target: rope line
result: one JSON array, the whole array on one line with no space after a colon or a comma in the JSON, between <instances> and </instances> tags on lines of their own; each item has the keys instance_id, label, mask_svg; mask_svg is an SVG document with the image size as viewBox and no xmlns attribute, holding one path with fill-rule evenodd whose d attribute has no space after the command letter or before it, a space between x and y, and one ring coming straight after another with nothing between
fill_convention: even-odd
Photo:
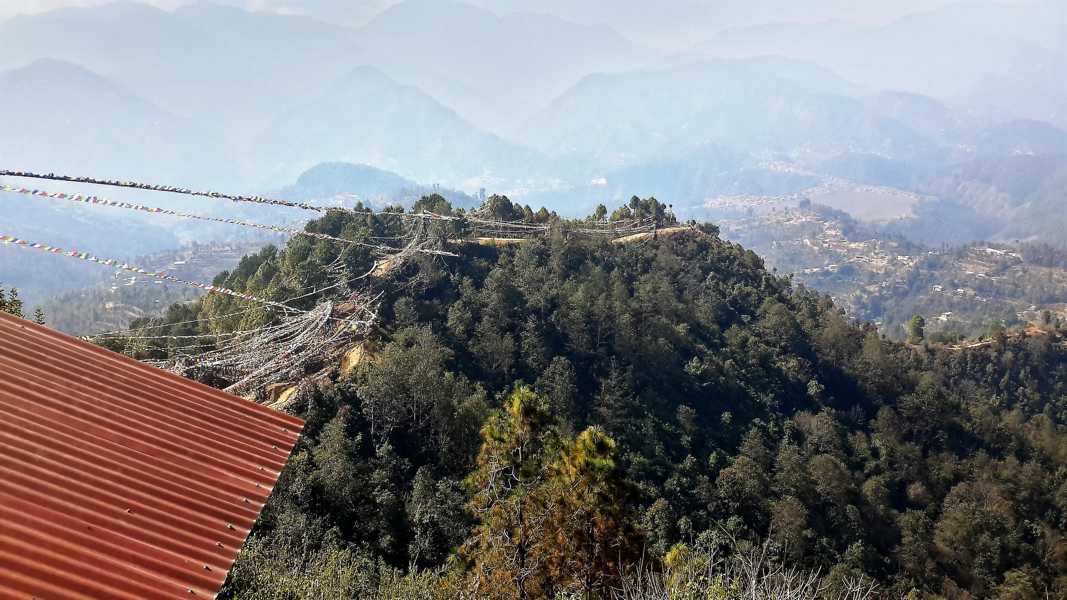
<instances>
[{"instance_id":1,"label":"rope line","mask_svg":"<svg viewBox=\"0 0 1067 600\"><path fill-rule=\"evenodd\" d=\"M84 194L31 189L0 184L0 192L89 204L253 228L282 234L299 235L372 249L379 256L367 272L352 278L345 260L351 248L341 248L333 262L318 269L327 279L306 293L278 302L228 288L181 279L163 270L154 272L117 260L43 244L0 233L0 243L61 255L209 292L229 296L283 311L281 315L271 315L266 326L229 332L167 335L153 332L177 325L206 323L254 311L254 307L223 315L167 324L150 321L143 327L97 334L88 339L122 341L127 344L163 340L171 343L163 349L171 358L153 363L185 376L212 373L230 382L226 390L239 393L260 389L266 384L297 380L327 356L335 355L343 346L366 334L376 322L383 293L376 282L390 277L414 254L458 256L440 248L451 239L482 235L524 239L547 236L559 230L566 235L618 238L641 232L655 232L658 223L655 217L617 221L553 221L539 223L494 218L487 206L449 216L426 211L414 212L339 209L257 196L236 195L144 183L20 171L0 170L1 176L117 187L295 208L322 213L338 210L366 219L366 226L382 237L353 240L316 232L221 217L213 217ZM299 290L311 287L311 276L298 273L293 283ZM290 303L316 296L315 306L306 311L295 308ZM356 291L352 283L368 278L370 283ZM435 230L434 223L446 222L455 224ZM388 240L393 244L369 243Z\"/></svg>"},{"instance_id":2,"label":"rope line","mask_svg":"<svg viewBox=\"0 0 1067 600\"><path fill-rule=\"evenodd\" d=\"M56 192L18 187L0 184L0 192L15 193L35 197L62 200L138 211L152 214L165 215L246 227L295 236L304 236L323 240L355 245L375 250L384 254L399 250L383 244L371 244L327 234L280 226L251 222L242 220L201 215L163 208L114 200L100 196L75 193ZM417 251L433 254L455 256L454 253L435 250L420 249Z\"/></svg>"},{"instance_id":3,"label":"rope line","mask_svg":"<svg viewBox=\"0 0 1067 600\"><path fill-rule=\"evenodd\" d=\"M247 227L270 231L281 234L300 235L326 240L352 244L357 244L377 248L383 248L383 246L364 244L356 241L324 234L280 226L250 222L237 219L232 219L193 214L169 209L113 200L100 196L75 193L53 192L42 190L23 188L0 184L0 192L6 192L44 198L66 200L88 204L135 210L152 214L159 214Z\"/></svg>"},{"instance_id":4,"label":"rope line","mask_svg":"<svg viewBox=\"0 0 1067 600\"><path fill-rule=\"evenodd\" d=\"M0 176L47 180L136 189L228 200L235 202L245 202L289 207L318 212L325 212L336 209L303 203L269 198L257 195L253 196L227 194L213 191L198 191L187 188L144 183L140 182L101 179L90 177L59 175L52 173L44 174L24 171L0 170Z\"/></svg>"},{"instance_id":5,"label":"rope line","mask_svg":"<svg viewBox=\"0 0 1067 600\"><path fill-rule=\"evenodd\" d=\"M326 212L345 209L334 207L327 207L255 195L237 195L211 191L199 191L186 188L139 182L102 179L98 178L26 171L0 170L0 177L26 178L116 187L187 195L240 202L247 202L296 208L318 212ZM476 229L491 229L497 233L510 232L547 233L552 225L545 223L528 223L521 221L506 221L487 218L487 212L483 206L465 215L442 215L427 211L415 213L388 211L361 210L352 212L374 216L391 216L403 219L413 219L466 222ZM615 235L627 232L632 233L653 228L656 223L654 217L640 220L588 222L573 231L593 235L604 234ZM191 215L181 215L190 218L198 218ZM69 197L77 194L64 194Z\"/></svg>"},{"instance_id":6,"label":"rope line","mask_svg":"<svg viewBox=\"0 0 1067 600\"><path fill-rule=\"evenodd\" d=\"M223 287L195 282L179 278L162 271L149 271L122 261L114 259L104 259L88 253L75 250L66 250L62 248L45 244L36 243L31 241L0 233L0 243L14 245L20 247L58 255L71 257L116 269L151 277L164 281L172 282L206 291L230 296L285 310L291 312L296 310L283 304Z\"/></svg>"}]
</instances>

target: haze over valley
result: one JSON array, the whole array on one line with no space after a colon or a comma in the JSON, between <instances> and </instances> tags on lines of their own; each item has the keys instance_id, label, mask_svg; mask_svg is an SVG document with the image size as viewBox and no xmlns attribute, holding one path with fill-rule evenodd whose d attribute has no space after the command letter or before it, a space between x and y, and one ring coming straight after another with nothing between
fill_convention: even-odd
<instances>
[{"instance_id":1,"label":"haze over valley","mask_svg":"<svg viewBox=\"0 0 1067 600\"><path fill-rule=\"evenodd\" d=\"M813 6L803 15L779 5L725 3L714 10L683 2L644 22L629 4L466 3L453 0L405 0L343 13L342 6L184 2L161 6L124 2L55 7L28 6L0 23L0 108L9 124L0 142L0 161L5 168L156 182L233 191L301 193L299 180L336 199L414 202L413 190L442 186L473 198L483 190L572 217L637 196L656 196L684 218L706 219L705 203L720 197L803 198L838 209L887 233L930 248L982 241L1063 243L1063 198L1067 183L1067 98L1062 5L1052 2L913 3L888 10ZM39 236L93 246L94 229L57 219ZM83 281L34 282L14 271L8 277L36 302ZM183 243L225 241L231 230L178 222ZM129 231L127 251L139 256L180 244ZM33 233L42 220L14 210L8 228ZM156 205L214 211L217 207L162 197ZM106 226L108 215L90 210L84 217ZM322 165L351 164L345 176ZM273 223L302 218L282 211ZM700 13L700 29L685 16ZM144 198L119 191L119 199Z\"/></svg>"},{"instance_id":2,"label":"haze over valley","mask_svg":"<svg viewBox=\"0 0 1067 600\"><path fill-rule=\"evenodd\" d=\"M776 600L1019 600L1067 597L1067 2L1057 0L263 0L12 0L0 2L0 557L0 597L453 600L647 600L673 598Z\"/></svg>"}]
</instances>

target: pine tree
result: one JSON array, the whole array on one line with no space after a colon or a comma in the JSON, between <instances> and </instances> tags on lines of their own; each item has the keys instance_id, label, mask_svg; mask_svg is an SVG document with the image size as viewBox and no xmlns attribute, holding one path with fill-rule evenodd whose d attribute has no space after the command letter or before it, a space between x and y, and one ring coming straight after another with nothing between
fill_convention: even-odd
<instances>
[{"instance_id":1,"label":"pine tree","mask_svg":"<svg viewBox=\"0 0 1067 600\"><path fill-rule=\"evenodd\" d=\"M311 450L315 468L310 477L310 482L332 514L340 521L345 521L353 518L357 496L353 487L362 474L356 460L357 453L361 440L358 436L354 439L349 436L351 413L349 407L343 407L334 418L325 425L319 437L318 442Z\"/></svg>"},{"instance_id":2,"label":"pine tree","mask_svg":"<svg viewBox=\"0 0 1067 600\"><path fill-rule=\"evenodd\" d=\"M547 583L544 579L544 566L534 548L544 536L547 511L543 485L550 475L547 460L552 449L558 447L558 437L545 400L526 388L517 388L507 399L505 410L491 416L482 430L483 444L478 456L475 470L466 481L473 495L468 507L479 522L459 553L472 563L468 578L471 595L479 597L527 599L542 596Z\"/></svg>"},{"instance_id":3,"label":"pine tree","mask_svg":"<svg viewBox=\"0 0 1067 600\"><path fill-rule=\"evenodd\" d=\"M466 480L474 495L469 507L479 522L460 553L474 565L470 572L470 592L476 596L517 599L555 597L569 594L590 597L602 594L618 583L625 567L639 556L642 545L630 507L633 490L617 464L616 442L599 427L588 428L570 442L560 437L557 418L550 414L547 400L525 388L518 388L508 399L506 410L491 417L481 433L484 441L475 472Z\"/></svg>"},{"instance_id":4,"label":"pine tree","mask_svg":"<svg viewBox=\"0 0 1067 600\"><path fill-rule=\"evenodd\" d=\"M20 318L24 318L23 309L23 302L19 297L17 288L11 288L9 292L5 293L0 287L0 312L5 312Z\"/></svg>"},{"instance_id":5,"label":"pine tree","mask_svg":"<svg viewBox=\"0 0 1067 600\"><path fill-rule=\"evenodd\" d=\"M920 315L916 315L909 321L908 328L908 339L913 343L918 343L922 342L925 336L925 319Z\"/></svg>"},{"instance_id":6,"label":"pine tree","mask_svg":"<svg viewBox=\"0 0 1067 600\"><path fill-rule=\"evenodd\" d=\"M608 433L624 443L638 440L638 421L641 415L641 406L633 394L632 373L628 370L618 369L612 360L611 367L606 377L601 380L600 390L594 401L594 409L598 424L602 425Z\"/></svg>"},{"instance_id":7,"label":"pine tree","mask_svg":"<svg viewBox=\"0 0 1067 600\"><path fill-rule=\"evenodd\" d=\"M553 465L554 476L547 495L550 508L547 529L553 536L541 547L554 594L575 594L579 597L601 597L617 584L627 564L631 564L640 554L642 545L629 506L633 492L617 463L616 442L599 427L592 427L584 431L564 449Z\"/></svg>"},{"instance_id":8,"label":"pine tree","mask_svg":"<svg viewBox=\"0 0 1067 600\"><path fill-rule=\"evenodd\" d=\"M421 467L416 474L406 509L413 531L413 538L409 546L408 553L411 561L419 565L434 565L442 563L451 549L459 545L466 536L469 520L463 509L464 497L462 488L454 481L447 479L435 481L428 467Z\"/></svg>"},{"instance_id":9,"label":"pine tree","mask_svg":"<svg viewBox=\"0 0 1067 600\"><path fill-rule=\"evenodd\" d=\"M577 375L570 361L562 356L556 356L538 379L536 383L536 388L546 399L552 413L564 422L576 422L575 410L577 402Z\"/></svg>"}]
</instances>

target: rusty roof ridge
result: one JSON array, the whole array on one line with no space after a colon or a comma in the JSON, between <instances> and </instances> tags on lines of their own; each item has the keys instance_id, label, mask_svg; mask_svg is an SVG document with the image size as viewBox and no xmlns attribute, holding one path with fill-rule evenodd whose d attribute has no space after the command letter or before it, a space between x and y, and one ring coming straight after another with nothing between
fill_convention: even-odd
<instances>
[{"instance_id":1,"label":"rusty roof ridge","mask_svg":"<svg viewBox=\"0 0 1067 600\"><path fill-rule=\"evenodd\" d=\"M16 478L11 485L18 485L17 491L41 506L53 506L74 514L80 514L86 523L92 523L99 527L107 527L128 536L144 540L147 544L180 552L202 563L224 565L226 560L236 555L236 550L246 537L248 530L236 535L228 531L225 538L220 532L208 537L198 537L179 527L157 522L137 512L114 514L108 512L109 505L105 502L83 494L80 498L74 498L74 493L51 483L38 484L23 478ZM218 546L210 547L203 542L207 539L223 543L223 549L233 549L233 555L220 554ZM0 466L0 472L13 473L10 469Z\"/></svg>"},{"instance_id":2,"label":"rusty roof ridge","mask_svg":"<svg viewBox=\"0 0 1067 600\"><path fill-rule=\"evenodd\" d=\"M220 399L219 403L193 402L203 405L205 409L214 413L230 417L240 414L235 404L240 402L241 409L251 408L259 415L266 417L273 416L267 408L249 401L237 398L221 391L165 371L161 371L125 356L116 354L86 342L71 343L71 339L53 338L48 341L55 342L61 348L75 348L81 350L90 350L112 365L121 368L123 373L145 379L149 374L158 379L161 372L166 374L165 379L174 385L174 389L187 398L189 394L204 393ZM303 423L298 419L287 415L285 419L274 419L264 418L261 425L265 430L274 431L273 425L267 425L266 421L277 421L278 432L285 428L299 430ZM41 346L41 339L31 337L25 327L12 328L9 333L23 339L35 341L37 346ZM4 319L0 316L0 327L4 326ZM264 413L258 411L269 411Z\"/></svg>"},{"instance_id":3,"label":"rusty roof ridge","mask_svg":"<svg viewBox=\"0 0 1067 600\"><path fill-rule=\"evenodd\" d=\"M205 592L212 585L213 581L202 576L197 578L190 577L186 580L178 579L152 572L136 565L131 568L117 569L123 563L108 555L97 552L92 553L94 560L105 564L111 571L122 570L122 576L114 575L107 569L101 569L109 579L123 586L137 586L140 594L151 593L155 588L145 584L145 580L158 581L162 579L177 588L195 586ZM79 545L61 537L42 539L39 533L13 522L10 526L17 531L21 529L21 536L15 537L12 545L26 547L36 551L52 555L51 561L70 564L87 563L72 556L70 550L79 548ZM44 550L44 545L49 544L60 547L54 550ZM32 543L27 543L35 537L39 538ZM97 574L96 578L98 582L101 575ZM64 548L68 553L59 552ZM0 537L6 535L0 532Z\"/></svg>"},{"instance_id":4,"label":"rusty roof ridge","mask_svg":"<svg viewBox=\"0 0 1067 600\"><path fill-rule=\"evenodd\" d=\"M124 401L117 399L108 420L117 427L140 429L145 433L154 433L181 446L210 448L215 446L217 441L224 440L228 443L227 453L218 453L253 465L261 453L282 448L289 451L295 444L295 440L277 439L253 443L239 436L225 436L225 431L212 431L205 428L189 427L175 415L165 419L155 412L149 418L137 419L137 405L132 398ZM94 406L91 385L70 382L62 387L68 395L62 403L63 408L71 414L91 413ZM29 365L24 361L20 364L28 366L33 370L21 368L18 363L11 365L0 356L0 367L5 367L7 372L24 376L22 386L45 387L43 379L32 376L47 372L38 366ZM59 403L54 401L49 406Z\"/></svg>"},{"instance_id":5,"label":"rusty roof ridge","mask_svg":"<svg viewBox=\"0 0 1067 600\"><path fill-rule=\"evenodd\" d=\"M104 506L131 505L124 514L124 519L166 531L174 539L184 539L195 546L196 541L212 537L236 547L242 543L252 525L216 530L186 521L160 509L136 504L120 494L97 489L66 476L59 476L54 478L62 482L63 488L53 483L38 483L32 479L27 479L23 471L17 471L0 462L0 473L4 473L10 478L7 483L27 491L48 487L57 500L77 493L83 502L90 502ZM36 469L20 464L38 479L45 472L41 469ZM167 520L179 521L175 524L166 523ZM106 505L104 500L112 503ZM96 497L100 499L88 500Z\"/></svg>"},{"instance_id":6,"label":"rusty roof ridge","mask_svg":"<svg viewBox=\"0 0 1067 600\"><path fill-rule=\"evenodd\" d=\"M40 598L41 588L45 588L48 600L100 600L90 596L74 592L68 588L57 586L55 582L27 576L22 569L15 571L5 566L4 558L0 555L0 589L20 591L31 598Z\"/></svg>"},{"instance_id":7,"label":"rusty roof ridge","mask_svg":"<svg viewBox=\"0 0 1067 600\"><path fill-rule=\"evenodd\" d=\"M243 410L251 410L261 422L269 422L292 428L301 428L304 422L296 417L275 411L263 406L231 395L214 388L165 371L161 371L131 358L84 341L69 337L42 326L37 326L12 316L0 312L0 328L7 328L11 334L26 336L31 332L36 336L34 340L39 343L41 337L45 338L63 348L90 352L109 364L127 368L130 372L143 376L146 372L166 380L169 383L187 392L195 392L209 395L222 401L216 407L234 413L237 405Z\"/></svg>"},{"instance_id":8,"label":"rusty roof ridge","mask_svg":"<svg viewBox=\"0 0 1067 600\"><path fill-rule=\"evenodd\" d=\"M73 434L74 427L51 423L53 439L62 438L65 443L75 445L86 452L93 451L111 456L123 456L122 452L129 449L118 442L106 438L85 436L78 437ZM249 498L266 498L269 486L270 473L260 473L264 475L260 480L255 481L232 477L220 478L217 482L223 484L226 490L237 496ZM149 460L153 457L139 453L127 453L124 457L127 462L139 465L149 465L153 462L162 464L174 471L178 472L177 484L195 480L196 472L183 466L180 462L171 461ZM44 423L10 412L8 418L25 430L45 428ZM155 472L162 472L158 467L154 469L150 467L142 467L142 473L151 469ZM190 484L202 488L203 484ZM255 483L260 483L262 487L256 488ZM56 429L61 427L64 431ZM91 446L92 450L85 447Z\"/></svg>"},{"instance_id":9,"label":"rusty roof ridge","mask_svg":"<svg viewBox=\"0 0 1067 600\"><path fill-rule=\"evenodd\" d=\"M28 572L36 571L54 581L73 580L81 587L93 590L92 598L129 598L133 600L165 600L168 596L140 583L128 582L130 586L134 588L133 593L112 577L107 577L112 581L108 583L100 581L101 575L97 569L92 578L76 574L70 568L69 561L60 555L52 553L47 554L37 551L16 539L4 539L0 547L0 556L6 556ZM16 547L17 554L6 552L4 548L9 548L9 544Z\"/></svg>"},{"instance_id":10,"label":"rusty roof ridge","mask_svg":"<svg viewBox=\"0 0 1067 600\"><path fill-rule=\"evenodd\" d=\"M17 318L0 313L0 598L155 600L214 596L221 588L303 430L303 421L162 371Z\"/></svg>"},{"instance_id":11,"label":"rusty roof ridge","mask_svg":"<svg viewBox=\"0 0 1067 600\"><path fill-rule=\"evenodd\" d=\"M42 531L61 531L63 538L83 540L88 544L104 545L121 556L128 556L132 561L144 564L150 564L167 571L173 571L177 580L190 576L202 581L214 579L219 575L205 575L212 572L201 569L189 573L188 566L189 558L165 548L115 534L106 539L101 539L100 532L91 526L84 527L82 522L77 522L69 515L50 508L42 510L45 514L39 517L33 515L23 504L9 497L7 502L0 504L0 515L7 511L28 522L32 521Z\"/></svg>"},{"instance_id":12,"label":"rusty roof ridge","mask_svg":"<svg viewBox=\"0 0 1067 600\"><path fill-rule=\"evenodd\" d=\"M226 470L231 469L253 481L257 481L261 476L256 469L254 460L243 451L239 451L244 457L228 454L216 446L201 442L195 446L187 443L178 435L138 428L135 423L127 424L105 419L82 407L74 407L54 401L48 394L48 388L35 382L25 381L17 388L0 379L0 390L25 394L33 393L36 402L33 407L38 414L47 413L52 420L75 420L89 427L91 431L121 435L128 441L127 448L142 452L147 449L164 451L176 457L188 457L193 452L202 463L221 474L234 475ZM270 458L270 465L279 473L284 464L280 454ZM85 395L81 392L66 390L68 403L74 394ZM12 404L6 400L0 394L0 404Z\"/></svg>"},{"instance_id":13,"label":"rusty roof ridge","mask_svg":"<svg viewBox=\"0 0 1067 600\"><path fill-rule=\"evenodd\" d=\"M223 511L215 505L220 498L208 492L209 488L187 474L167 478L165 471L144 460L133 461L120 459L123 455L119 452L99 446L86 448L71 436L51 431L52 438L43 432L44 427L27 419L15 416L11 422L20 426L22 436L15 437L0 430L0 445L13 446L18 442L25 446L33 446L42 456L54 455L65 460L82 463L89 463L88 457L101 459L101 467L127 480L135 475L144 477L146 481L155 483L160 490L169 485L180 486L181 491L169 492L176 496L191 496L204 505L204 511ZM229 490L235 499L231 504L246 512L256 513L247 507L245 500L260 497L252 491L260 488L253 488L251 484L245 489L240 489L235 486ZM78 452L56 450L49 442L62 438L64 448L77 448Z\"/></svg>"},{"instance_id":14,"label":"rusty roof ridge","mask_svg":"<svg viewBox=\"0 0 1067 600\"><path fill-rule=\"evenodd\" d=\"M233 505L238 510L230 511L214 509L199 502L187 500L183 502L181 494L175 494L164 488L140 481L133 477L110 470L94 466L86 461L68 457L68 461L59 461L57 457L48 455L38 447L35 452L28 451L24 445L2 444L0 448L4 448L8 455L28 462L32 461L37 465L51 467L54 473L63 474L75 469L76 463L80 464L79 474L99 490L110 490L127 498L132 502L153 506L158 504L160 510L173 510L175 515L181 514L188 515L184 520L191 523L203 522L209 526L213 523L226 522L254 523L257 514L238 504ZM156 490L171 497L153 498L150 493L146 493L145 489ZM111 472L112 479L101 476L100 471Z\"/></svg>"}]
</instances>

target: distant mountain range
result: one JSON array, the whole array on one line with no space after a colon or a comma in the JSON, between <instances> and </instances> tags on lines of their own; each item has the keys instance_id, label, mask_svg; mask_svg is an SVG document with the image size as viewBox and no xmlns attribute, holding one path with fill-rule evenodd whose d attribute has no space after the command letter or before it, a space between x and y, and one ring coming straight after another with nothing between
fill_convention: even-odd
<instances>
[{"instance_id":1,"label":"distant mountain range","mask_svg":"<svg viewBox=\"0 0 1067 600\"><path fill-rule=\"evenodd\" d=\"M1050 122L1062 127L1067 126L1067 89L1062 82L1067 65L1063 42L1064 5L1053 0L1022 3L971 2L951 4L932 11L913 14L884 25L862 26L837 21L811 24L774 24L732 29L716 35L683 54L688 58L738 58L768 55L779 55L811 60L835 70L845 78L878 90L906 90L940 98L958 106Z\"/></svg>"},{"instance_id":2,"label":"distant mountain range","mask_svg":"<svg viewBox=\"0 0 1067 600\"><path fill-rule=\"evenodd\" d=\"M603 23L642 43L666 49L679 49L707 39L708 35L722 29L748 26L775 21L802 22L819 22L834 19L866 23L886 22L908 14L955 3L961 0L894 0L890 2L844 2L840 0L806 0L802 2L783 2L778 0L673 0L652 5L640 0L474 0L470 2L507 14L535 12L550 13L575 22L591 24Z\"/></svg>"},{"instance_id":3,"label":"distant mountain range","mask_svg":"<svg viewBox=\"0 0 1067 600\"><path fill-rule=\"evenodd\" d=\"M178 181L184 177L201 176L212 169L211 148L195 149L197 124L174 115L117 84L76 65L49 59L41 59L25 67L0 73L0 113L5 116L4 134L0 138L0 161L8 168L51 171L67 170L76 173L95 173L103 177L127 177L132 163L136 163L138 176Z\"/></svg>"},{"instance_id":4,"label":"distant mountain range","mask_svg":"<svg viewBox=\"0 0 1067 600\"><path fill-rule=\"evenodd\" d=\"M480 130L415 87L400 85L374 68L359 66L317 98L282 115L254 139L250 153L253 161L276 176L289 179L320 162L331 161L360 162L399 172L422 181L464 183L483 176L514 179L542 174L541 159L535 153Z\"/></svg>"},{"instance_id":5,"label":"distant mountain range","mask_svg":"<svg viewBox=\"0 0 1067 600\"><path fill-rule=\"evenodd\" d=\"M471 208L479 204L478 198L456 190L420 184L391 172L366 165L337 162L327 162L315 166L301 174L294 183L279 190L275 195L287 199L325 201L331 199L343 198L347 205L355 201L377 208L393 204L409 207L422 196L436 193L441 195L457 207Z\"/></svg>"},{"instance_id":6,"label":"distant mountain range","mask_svg":"<svg viewBox=\"0 0 1067 600\"><path fill-rule=\"evenodd\" d=\"M0 39L4 39L4 52L0 57L0 67L19 67L40 58L52 58L78 64L138 94L171 113L207 124L224 140L237 141L261 128L265 120L318 94L357 64L360 47L355 32L305 17L253 13L208 3L197 3L169 12L145 5L126 1L85 8L66 8L35 15L16 17L0 24Z\"/></svg>"},{"instance_id":7,"label":"distant mountain range","mask_svg":"<svg viewBox=\"0 0 1067 600\"><path fill-rule=\"evenodd\" d=\"M550 18L501 18L485 10L457 3L414 0L397 5L357 32L304 17L261 14L201 2L171 12L127 2L18 17L0 24L6 50L0 63L38 87L22 93L47 100L4 104L30 131L11 142L20 157L51 156L49 171L99 169L112 157L132 177L158 177L167 172L146 163L189 163L171 155L136 151L103 133L144 128L136 121L150 104L157 114L151 121L159 129L175 128L184 135L167 135L168 149L192 153L195 161L182 180L194 184L277 186L323 160L349 160L395 170L415 179L478 187L480 178L495 182L549 176L540 156L487 132L484 126L499 124L505 112L514 123L592 70L633 65L645 55L642 50L608 29L574 25ZM99 96L99 88L122 91L112 110L93 102L84 108L99 122L100 131L78 127L88 139L102 141L106 157L73 144L73 159L52 151L64 126L53 117L72 96ZM63 87L48 81L56 63L37 63L42 57L81 66L87 73ZM434 91L450 103L443 105L423 89ZM517 63L531 65L527 70L510 68Z\"/></svg>"},{"instance_id":8,"label":"distant mountain range","mask_svg":"<svg viewBox=\"0 0 1067 600\"><path fill-rule=\"evenodd\" d=\"M528 123L523 133L539 149L550 154L591 159L597 166L609 168L684 156L693 149L712 143L754 153L777 152L837 152L859 146L882 152L920 152L922 140L904 126L865 112L857 87L812 63L775 58L698 62L675 68L589 76Z\"/></svg>"},{"instance_id":9,"label":"distant mountain range","mask_svg":"<svg viewBox=\"0 0 1067 600\"><path fill-rule=\"evenodd\" d=\"M413 84L452 107L468 120L495 131L506 132L543 107L589 73L629 70L649 61L656 54L637 45L606 26L579 25L551 16L526 12L501 17L488 10L452 0L408 0L396 4L359 30L359 40L366 49L365 60L404 82Z\"/></svg>"},{"instance_id":10,"label":"distant mountain range","mask_svg":"<svg viewBox=\"0 0 1067 600\"><path fill-rule=\"evenodd\" d=\"M306 172L326 175L320 191L408 201L436 184L464 202L482 188L571 214L640 193L685 208L722 194L791 195L831 181L893 187L928 198L900 229L930 243L942 234L960 242L981 234L1050 238L1055 217L1041 218L1062 195L1067 139L1059 111L1067 102L1062 84L1063 50L1057 48L1054 2L1006 6L977 0L879 24L832 22L751 26L741 15L757 15L763 3L681 1L650 14L642 27L635 2L539 3L514 0L491 6L483 0L409 0L381 3L382 12L369 21L353 16L332 24L305 16L250 12L229 6L198 2L170 12L131 2L52 11L0 22L0 111L8 125L0 142L0 166L146 180L231 191L312 193L292 184ZM683 21L720 16L698 45L667 58L618 32L649 40L659 27L694 33ZM197 209L284 222L299 218L251 208L197 204ZM1020 193L1005 166L1022 168L1032 189ZM829 0L810 5L806 22L833 11ZM879 8L877 22L916 8ZM335 3L320 9L339 16L348 9ZM316 167L333 162L360 167Z\"/></svg>"}]
</instances>

